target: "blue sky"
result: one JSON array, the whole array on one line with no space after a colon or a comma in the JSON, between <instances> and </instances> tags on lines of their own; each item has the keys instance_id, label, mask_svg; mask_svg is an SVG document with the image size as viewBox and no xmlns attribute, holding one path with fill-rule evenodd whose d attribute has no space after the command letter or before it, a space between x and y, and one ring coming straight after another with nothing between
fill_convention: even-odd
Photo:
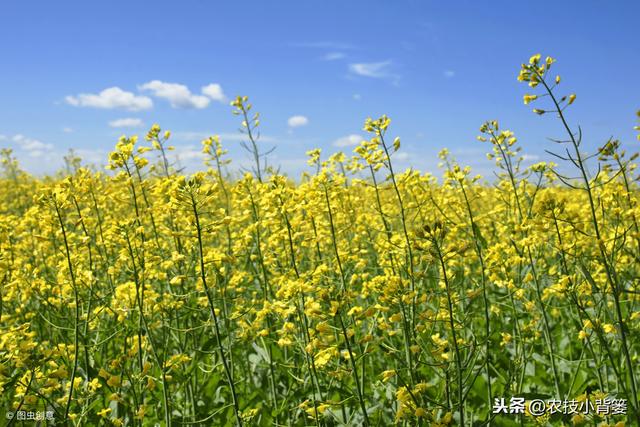
<instances>
[{"instance_id":1,"label":"blue sky","mask_svg":"<svg viewBox=\"0 0 640 427\"><path fill-rule=\"evenodd\" d=\"M264 148L276 146L272 161L294 175L306 168L305 151L318 146L326 153L353 150L349 145L365 135L361 127L366 117L387 114L392 118L391 134L403 138L401 165L432 171L436 168L438 151L446 146L461 161L487 176L492 165L483 157L489 148L474 140L483 121L497 118L505 128L513 129L531 160L546 159L544 148L555 148L545 137L562 136L558 122L551 117L538 117L521 101L528 88L515 80L521 63L537 52L558 58L555 71L563 76L562 91L578 93L568 119L583 126L586 147L592 149L612 135L634 145L635 112L640 106L640 32L637 28L640 5L637 1L598 2L428 1L253 1L239 2L179 1L112 1L106 2L3 0L0 4L0 147L12 147L26 169L34 173L49 173L61 165L61 157L72 147L91 162L102 162L121 134L143 134L155 122L174 132L173 142L183 163L195 168L202 137L220 133L238 168L248 157L239 149L238 118L232 115L229 100L237 95L248 95L261 115Z\"/></svg>"}]
</instances>

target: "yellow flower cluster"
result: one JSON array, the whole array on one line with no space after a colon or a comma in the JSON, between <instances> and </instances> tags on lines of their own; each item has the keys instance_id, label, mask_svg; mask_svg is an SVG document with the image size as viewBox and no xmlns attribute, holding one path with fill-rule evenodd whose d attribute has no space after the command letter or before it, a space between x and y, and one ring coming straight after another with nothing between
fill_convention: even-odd
<instances>
[{"instance_id":1,"label":"yellow flower cluster","mask_svg":"<svg viewBox=\"0 0 640 427\"><path fill-rule=\"evenodd\" d=\"M76 166L65 176L38 179L22 172L9 149L2 152L0 191L0 391L3 408L52 412L62 425L393 425L467 426L490 418L494 398L537 393L562 398L595 390L627 401L629 419L637 420L640 346L640 193L633 155L627 158L618 141L608 141L594 157L585 158L575 131L568 138L566 153L559 154L582 178L569 178L565 167L548 162L527 164L515 135L492 119L481 126L479 140L486 143L499 171L492 182L475 175L444 149L440 154L443 180L411 169L401 171L393 156L401 147L400 138L388 138L390 118L367 119L363 129L370 135L349 155L340 152L325 159L318 148L307 153L315 171L296 182L265 166L257 135L259 117L245 96L231 102L247 137L246 147L255 158L254 170L234 179L227 171L227 152L217 135L202 141L207 170L188 177L178 172L168 156L170 133L153 124L142 146L135 136L121 138L108 159L108 174ZM555 97L560 78L548 76L555 59L535 55L521 68L519 79L542 93L524 95L525 104L550 100L550 108L566 123L565 109L576 96ZM587 420L618 425L623 416L590 414ZM546 416L538 424L567 421Z\"/></svg>"}]
</instances>

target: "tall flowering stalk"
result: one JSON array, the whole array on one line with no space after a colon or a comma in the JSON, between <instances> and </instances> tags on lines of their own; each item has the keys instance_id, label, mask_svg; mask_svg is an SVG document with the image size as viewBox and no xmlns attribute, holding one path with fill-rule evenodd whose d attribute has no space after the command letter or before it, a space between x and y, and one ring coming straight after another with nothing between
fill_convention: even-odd
<instances>
[{"instance_id":1,"label":"tall flowering stalk","mask_svg":"<svg viewBox=\"0 0 640 427\"><path fill-rule=\"evenodd\" d=\"M587 196L591 223L600 260L604 268L614 305L623 355L626 366L626 382L630 388L631 406L636 419L640 424L640 411L638 407L638 395L635 374L634 363L631 356L627 334L628 327L625 320L621 298L624 288L603 233L603 227L597 213L600 204L595 193L596 188L602 185L600 178L600 167L597 174L592 178L587 167L587 163L590 158L581 151L582 131L579 127L577 132L573 131L569 125L565 115L565 110L575 102L576 97L574 93L558 97L555 90L562 80L558 74L553 78L550 74L550 69L555 62L554 58L548 57L542 62L540 53L531 57L528 63L522 64L517 80L528 83L531 88L543 87L543 92L541 96L549 97L551 106L546 109L536 108L532 111L539 115L550 113L556 113L566 133L568 139L555 141L559 144L568 144L572 151L568 149L562 154L553 154L564 161L568 162L577 169L581 182L581 186L576 186L570 182L570 178L559 173L555 174L563 182L572 188L584 191ZM536 101L539 95L524 95L525 104Z\"/></svg>"}]
</instances>

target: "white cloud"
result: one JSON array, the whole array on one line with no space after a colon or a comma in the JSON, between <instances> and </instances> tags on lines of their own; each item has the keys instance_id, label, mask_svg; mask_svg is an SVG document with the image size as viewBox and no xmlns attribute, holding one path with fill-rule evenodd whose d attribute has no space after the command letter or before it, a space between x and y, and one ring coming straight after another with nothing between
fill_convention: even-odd
<instances>
[{"instance_id":1,"label":"white cloud","mask_svg":"<svg viewBox=\"0 0 640 427\"><path fill-rule=\"evenodd\" d=\"M291 117L288 119L288 126L292 128L304 126L308 124L309 122L308 118L304 116L300 115L296 115Z\"/></svg>"},{"instance_id":2,"label":"white cloud","mask_svg":"<svg viewBox=\"0 0 640 427\"><path fill-rule=\"evenodd\" d=\"M172 139L187 142L197 141L199 142L215 134L215 132L201 131L176 131L172 133ZM223 144L226 142L236 142L247 141L247 135L242 133L221 133L219 136ZM276 138L264 134L260 134L259 142L271 143L276 142Z\"/></svg>"},{"instance_id":3,"label":"white cloud","mask_svg":"<svg viewBox=\"0 0 640 427\"><path fill-rule=\"evenodd\" d=\"M0 141L3 141L7 139L8 138L4 135L0 134Z\"/></svg>"},{"instance_id":4,"label":"white cloud","mask_svg":"<svg viewBox=\"0 0 640 427\"><path fill-rule=\"evenodd\" d=\"M70 127L63 127L62 130L64 133L73 133L74 131L74 129Z\"/></svg>"},{"instance_id":5,"label":"white cloud","mask_svg":"<svg viewBox=\"0 0 640 427\"><path fill-rule=\"evenodd\" d=\"M307 48L331 49L338 50L348 50L356 48L352 45L347 43L327 41L320 41L318 42L302 42L290 43L290 46L294 47Z\"/></svg>"},{"instance_id":6,"label":"white cloud","mask_svg":"<svg viewBox=\"0 0 640 427\"><path fill-rule=\"evenodd\" d=\"M152 108L153 104L152 100L145 96L136 95L130 92L124 91L118 87L112 87L104 90L97 94L92 94L82 93L76 96L66 96L65 101L71 105L81 107L89 107L107 109L123 108L132 111L146 110Z\"/></svg>"},{"instance_id":7,"label":"white cloud","mask_svg":"<svg viewBox=\"0 0 640 427\"><path fill-rule=\"evenodd\" d=\"M335 147L346 147L358 145L363 139L360 135L356 134L352 134L337 139L331 144Z\"/></svg>"},{"instance_id":8,"label":"white cloud","mask_svg":"<svg viewBox=\"0 0 640 427\"><path fill-rule=\"evenodd\" d=\"M44 143L38 140L31 138L25 136L21 134L16 134L10 139L17 144L19 148L27 153L31 157L40 157L53 149L53 144Z\"/></svg>"},{"instance_id":9,"label":"white cloud","mask_svg":"<svg viewBox=\"0 0 640 427\"><path fill-rule=\"evenodd\" d=\"M90 165L101 166L106 163L109 156L109 151L102 149L84 149L73 149L74 153L83 160L83 162Z\"/></svg>"},{"instance_id":10,"label":"white cloud","mask_svg":"<svg viewBox=\"0 0 640 427\"><path fill-rule=\"evenodd\" d=\"M540 159L540 156L537 155L525 154L523 155L522 156L522 160L526 162L532 161L536 161Z\"/></svg>"},{"instance_id":11,"label":"white cloud","mask_svg":"<svg viewBox=\"0 0 640 427\"><path fill-rule=\"evenodd\" d=\"M346 54L345 54L341 52L329 52L322 57L322 60L327 61L332 61L342 59L346 57Z\"/></svg>"},{"instance_id":12,"label":"white cloud","mask_svg":"<svg viewBox=\"0 0 640 427\"><path fill-rule=\"evenodd\" d=\"M361 100L361 98L362 98L360 94L354 94L353 97L354 100Z\"/></svg>"},{"instance_id":13,"label":"white cloud","mask_svg":"<svg viewBox=\"0 0 640 427\"><path fill-rule=\"evenodd\" d=\"M443 73L444 77L449 78L453 78L455 75L455 71L451 70L445 70Z\"/></svg>"},{"instance_id":14,"label":"white cloud","mask_svg":"<svg viewBox=\"0 0 640 427\"><path fill-rule=\"evenodd\" d=\"M387 60L387 61L371 63L355 63L349 64L349 71L357 75L374 78L379 78L390 77L388 70L393 61Z\"/></svg>"},{"instance_id":15,"label":"white cloud","mask_svg":"<svg viewBox=\"0 0 640 427\"><path fill-rule=\"evenodd\" d=\"M226 102L227 99L222 89L221 85L213 83L208 85L201 88L202 93L209 98L214 101L222 102Z\"/></svg>"},{"instance_id":16,"label":"white cloud","mask_svg":"<svg viewBox=\"0 0 640 427\"><path fill-rule=\"evenodd\" d=\"M205 156L201 148L194 145L186 145L188 146L177 147L173 153L173 157L177 160L185 161L202 160Z\"/></svg>"},{"instance_id":17,"label":"white cloud","mask_svg":"<svg viewBox=\"0 0 640 427\"><path fill-rule=\"evenodd\" d=\"M394 159L400 161L404 161L408 160L410 156L409 155L407 152L396 152L398 153L394 153Z\"/></svg>"},{"instance_id":18,"label":"white cloud","mask_svg":"<svg viewBox=\"0 0 640 427\"><path fill-rule=\"evenodd\" d=\"M120 118L122 119L117 119L109 122L109 126L114 128L131 127L141 127L143 124L142 120L138 118Z\"/></svg>"},{"instance_id":19,"label":"white cloud","mask_svg":"<svg viewBox=\"0 0 640 427\"><path fill-rule=\"evenodd\" d=\"M201 109L205 108L209 105L210 100L207 96L192 94L188 87L183 84L163 82L158 80L154 80L139 86L139 90L147 90L152 92L154 96L167 99L173 108L192 108Z\"/></svg>"},{"instance_id":20,"label":"white cloud","mask_svg":"<svg viewBox=\"0 0 640 427\"><path fill-rule=\"evenodd\" d=\"M197 141L201 141L214 135L214 132L200 131L176 131L172 133L172 138L178 140L188 142ZM242 134L236 134L242 136ZM222 135L220 135L220 136L222 140Z\"/></svg>"}]
</instances>

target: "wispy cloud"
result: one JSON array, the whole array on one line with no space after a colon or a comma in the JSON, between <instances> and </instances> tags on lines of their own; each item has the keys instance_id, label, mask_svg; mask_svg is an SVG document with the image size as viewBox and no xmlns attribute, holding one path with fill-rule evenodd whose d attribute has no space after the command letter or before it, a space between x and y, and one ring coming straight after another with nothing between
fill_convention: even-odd
<instances>
[{"instance_id":1,"label":"wispy cloud","mask_svg":"<svg viewBox=\"0 0 640 427\"><path fill-rule=\"evenodd\" d=\"M79 107L88 107L106 109L113 109L120 108L132 111L148 110L153 107L153 103L151 99L145 96L135 95L134 93L122 90L118 87L110 87L97 94L83 93L73 96L68 96L64 99L68 104Z\"/></svg>"},{"instance_id":2,"label":"wispy cloud","mask_svg":"<svg viewBox=\"0 0 640 427\"><path fill-rule=\"evenodd\" d=\"M306 48L322 49L341 50L350 50L356 48L351 44L342 42L328 41L319 41L317 42L300 42L290 43L289 45L293 47Z\"/></svg>"},{"instance_id":3,"label":"wispy cloud","mask_svg":"<svg viewBox=\"0 0 640 427\"><path fill-rule=\"evenodd\" d=\"M287 122L289 127L293 128L307 125L309 122L308 118L305 116L300 115L297 115L290 117Z\"/></svg>"},{"instance_id":4,"label":"wispy cloud","mask_svg":"<svg viewBox=\"0 0 640 427\"><path fill-rule=\"evenodd\" d=\"M184 161L201 160L205 158L204 153L202 153L202 149L194 145L186 145L188 146L177 147L173 154L176 160L180 161Z\"/></svg>"},{"instance_id":5,"label":"wispy cloud","mask_svg":"<svg viewBox=\"0 0 640 427\"><path fill-rule=\"evenodd\" d=\"M341 59L346 58L346 54L342 52L327 52L321 59L325 61L333 61Z\"/></svg>"},{"instance_id":6,"label":"wispy cloud","mask_svg":"<svg viewBox=\"0 0 640 427\"><path fill-rule=\"evenodd\" d=\"M394 159L400 161L405 161L409 159L410 157L409 153L405 152L397 152L395 153L394 154Z\"/></svg>"},{"instance_id":7,"label":"wispy cloud","mask_svg":"<svg viewBox=\"0 0 640 427\"><path fill-rule=\"evenodd\" d=\"M91 149L81 148L79 149L73 149L74 153L84 161L82 162L99 167L105 164L107 160L109 155L109 151L104 149Z\"/></svg>"},{"instance_id":8,"label":"wispy cloud","mask_svg":"<svg viewBox=\"0 0 640 427\"><path fill-rule=\"evenodd\" d=\"M199 131L176 131L172 133L172 138L186 142L201 141L215 134L215 132ZM218 135L224 145L224 141L235 142L247 141L247 136L242 133L222 133ZM260 141L269 143L276 142L276 138L262 134L260 136Z\"/></svg>"},{"instance_id":9,"label":"wispy cloud","mask_svg":"<svg viewBox=\"0 0 640 427\"><path fill-rule=\"evenodd\" d=\"M30 138L25 136L21 134L15 134L11 139L18 147L20 149L25 152L31 157L37 158L43 156L44 154L53 150L53 145L48 143L44 143L36 139Z\"/></svg>"},{"instance_id":10,"label":"wispy cloud","mask_svg":"<svg viewBox=\"0 0 640 427\"><path fill-rule=\"evenodd\" d=\"M74 131L74 129L70 127L63 127L62 130L64 133L73 133Z\"/></svg>"},{"instance_id":11,"label":"wispy cloud","mask_svg":"<svg viewBox=\"0 0 640 427\"><path fill-rule=\"evenodd\" d=\"M355 63L349 64L349 71L357 75L375 78L380 78L388 76L388 69L391 64L391 60L387 60L387 61L371 63Z\"/></svg>"},{"instance_id":12,"label":"wispy cloud","mask_svg":"<svg viewBox=\"0 0 640 427\"><path fill-rule=\"evenodd\" d=\"M140 127L143 125L143 121L138 118L120 118L122 119L117 119L109 122L109 126L115 128L131 128Z\"/></svg>"},{"instance_id":13,"label":"wispy cloud","mask_svg":"<svg viewBox=\"0 0 640 427\"><path fill-rule=\"evenodd\" d=\"M360 135L356 134L352 134L337 139L331 144L334 145L332 146L341 148L346 147L355 146L359 144L363 139Z\"/></svg>"},{"instance_id":14,"label":"wispy cloud","mask_svg":"<svg viewBox=\"0 0 640 427\"><path fill-rule=\"evenodd\" d=\"M349 72L355 75L372 78L385 79L390 79L397 83L401 79L399 75L392 72L391 69L393 65L393 61L389 60L384 61L367 63L352 63L348 65Z\"/></svg>"},{"instance_id":15,"label":"wispy cloud","mask_svg":"<svg viewBox=\"0 0 640 427\"><path fill-rule=\"evenodd\" d=\"M455 75L455 71L451 70L445 70L443 73L444 77L447 78L453 78Z\"/></svg>"}]
</instances>

